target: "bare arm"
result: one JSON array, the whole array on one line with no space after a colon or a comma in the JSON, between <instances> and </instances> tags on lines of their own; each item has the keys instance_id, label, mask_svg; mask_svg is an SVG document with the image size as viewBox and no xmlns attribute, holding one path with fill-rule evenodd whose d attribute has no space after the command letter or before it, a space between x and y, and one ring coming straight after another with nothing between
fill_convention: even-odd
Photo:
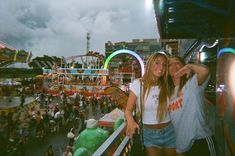
<instances>
[{"instance_id":1,"label":"bare arm","mask_svg":"<svg viewBox=\"0 0 235 156\"><path fill-rule=\"evenodd\" d=\"M226 125L224 128L224 136L227 143L228 148L231 154L231 155L235 155L235 145L232 140L231 133L230 133L228 128Z\"/></svg>"},{"instance_id":2,"label":"bare arm","mask_svg":"<svg viewBox=\"0 0 235 156\"><path fill-rule=\"evenodd\" d=\"M131 139L134 133L135 133L135 131L136 127L139 131L139 127L138 125L135 121L133 117L132 113L135 107L137 97L136 96L131 90L128 98L127 105L125 111L125 116L127 123L126 135L130 136Z\"/></svg>"},{"instance_id":3,"label":"bare arm","mask_svg":"<svg viewBox=\"0 0 235 156\"><path fill-rule=\"evenodd\" d=\"M190 72L191 71L192 71L197 74L197 77L198 85L200 85L205 81L209 74L209 70L205 65L199 64L188 64L186 65L179 70L176 74L178 77L182 77L180 76L187 74L187 76Z\"/></svg>"}]
</instances>

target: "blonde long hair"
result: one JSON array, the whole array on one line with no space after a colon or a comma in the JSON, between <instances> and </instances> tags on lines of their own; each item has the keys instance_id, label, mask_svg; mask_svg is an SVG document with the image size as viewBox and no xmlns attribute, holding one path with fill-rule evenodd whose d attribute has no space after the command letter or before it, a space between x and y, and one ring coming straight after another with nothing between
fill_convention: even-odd
<instances>
[{"instance_id":1,"label":"blonde long hair","mask_svg":"<svg viewBox=\"0 0 235 156\"><path fill-rule=\"evenodd\" d=\"M150 56L146 64L145 71L145 72L141 80L143 83L141 83L143 86L142 92L143 91L142 95L140 95L142 100L141 102L142 106L142 112L144 112L144 100L143 99L148 96L150 88L154 86L158 85L160 90L158 101L157 114L156 119L157 117L158 121L162 121L166 114L167 110L168 92L167 89L168 88L167 83L168 62L167 56L163 53L161 52L157 52L159 53L155 53ZM166 61L167 66L166 67L165 74L159 78L157 82L153 79L154 76L151 70L151 68L155 62L158 57L163 57L167 60Z\"/></svg>"}]
</instances>

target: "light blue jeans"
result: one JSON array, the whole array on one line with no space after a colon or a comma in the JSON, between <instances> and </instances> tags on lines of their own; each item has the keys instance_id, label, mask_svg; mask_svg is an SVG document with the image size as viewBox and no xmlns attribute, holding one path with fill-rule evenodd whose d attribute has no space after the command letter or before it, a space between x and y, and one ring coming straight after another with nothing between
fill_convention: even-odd
<instances>
[{"instance_id":1,"label":"light blue jeans","mask_svg":"<svg viewBox=\"0 0 235 156\"><path fill-rule=\"evenodd\" d=\"M150 147L167 148L175 148L176 146L176 139L174 129L172 124L170 124L163 128L157 129L155 129L149 128L143 125L143 134L144 146L146 147Z\"/></svg>"}]
</instances>

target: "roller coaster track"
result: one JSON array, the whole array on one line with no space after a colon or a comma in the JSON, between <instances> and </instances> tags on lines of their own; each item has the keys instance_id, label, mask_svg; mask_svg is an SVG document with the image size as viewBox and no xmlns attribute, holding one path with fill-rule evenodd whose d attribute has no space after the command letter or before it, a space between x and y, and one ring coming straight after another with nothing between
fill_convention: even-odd
<instances>
[{"instance_id":1,"label":"roller coaster track","mask_svg":"<svg viewBox=\"0 0 235 156\"><path fill-rule=\"evenodd\" d=\"M64 59L65 63L68 63L69 60L73 60L72 61L76 59L76 58L80 58L81 60L82 65L83 64L86 64L88 61L88 57L91 57L93 61L94 57L95 58L98 60L102 60L102 55L99 55L99 53L89 53L82 55L78 55L67 57Z\"/></svg>"}]
</instances>

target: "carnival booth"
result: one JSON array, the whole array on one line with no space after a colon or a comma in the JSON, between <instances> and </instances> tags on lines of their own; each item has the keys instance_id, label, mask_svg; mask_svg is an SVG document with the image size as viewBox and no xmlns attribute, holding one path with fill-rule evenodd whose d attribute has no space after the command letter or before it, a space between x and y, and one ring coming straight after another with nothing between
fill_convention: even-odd
<instances>
[{"instance_id":1,"label":"carnival booth","mask_svg":"<svg viewBox=\"0 0 235 156\"><path fill-rule=\"evenodd\" d=\"M120 118L124 119L124 112L121 110L117 108L114 109L114 110L107 114L106 114L98 120L98 124L99 126L113 128L116 120L118 120Z\"/></svg>"}]
</instances>

